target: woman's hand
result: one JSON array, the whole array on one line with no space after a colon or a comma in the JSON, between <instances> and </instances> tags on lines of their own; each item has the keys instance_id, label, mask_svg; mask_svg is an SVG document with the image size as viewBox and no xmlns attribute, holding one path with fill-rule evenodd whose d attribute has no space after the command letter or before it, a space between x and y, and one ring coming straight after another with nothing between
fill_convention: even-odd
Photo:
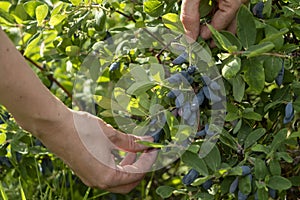
<instances>
[{"instance_id":1,"label":"woman's hand","mask_svg":"<svg viewBox=\"0 0 300 200\"><path fill-rule=\"evenodd\" d=\"M41 140L45 145L48 148L70 166L86 185L99 188L118 193L126 193L136 187L143 178L145 173L149 171L156 158L157 151L147 151L147 147L137 143L135 141L140 140L149 141L153 141L152 137L137 137L132 135L121 133L105 123L100 119L92 115L85 112L70 111L64 121L58 126L52 128L43 126L46 134L39 134ZM124 159L117 165L112 154L113 149L122 150L128 152ZM144 152L137 158L136 152Z\"/></svg>"},{"instance_id":2,"label":"woman's hand","mask_svg":"<svg viewBox=\"0 0 300 200\"><path fill-rule=\"evenodd\" d=\"M180 18L185 30L187 36L194 41L196 41L199 35L205 40L211 38L211 33L207 26L204 25L200 26L200 21L201 13L199 13L199 6L202 0L182 0L181 14ZM236 28L236 22L235 17L237 12L239 8L242 4L247 2L247 0L218 0L218 8L214 14L212 19L211 24L216 30L227 30L235 34Z\"/></svg>"}]
</instances>

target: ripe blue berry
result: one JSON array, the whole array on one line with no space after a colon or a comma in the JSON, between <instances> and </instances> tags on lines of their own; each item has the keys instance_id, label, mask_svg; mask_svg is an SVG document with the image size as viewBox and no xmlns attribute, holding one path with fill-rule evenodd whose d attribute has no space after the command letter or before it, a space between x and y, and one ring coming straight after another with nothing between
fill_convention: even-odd
<instances>
[{"instance_id":1,"label":"ripe blue berry","mask_svg":"<svg viewBox=\"0 0 300 200\"><path fill-rule=\"evenodd\" d=\"M285 72L284 65L284 61L282 64L282 67L275 80L276 84L279 86L281 86L283 81L284 75L284 70Z\"/></svg>"},{"instance_id":2,"label":"ripe blue berry","mask_svg":"<svg viewBox=\"0 0 300 200\"><path fill-rule=\"evenodd\" d=\"M205 99L205 97L203 89L202 88L199 92L199 94L198 92L196 96L197 98L199 107L201 105L202 105Z\"/></svg>"},{"instance_id":3,"label":"ripe blue berry","mask_svg":"<svg viewBox=\"0 0 300 200\"><path fill-rule=\"evenodd\" d=\"M242 176L245 176L251 173L251 170L249 166L241 166L242 170Z\"/></svg>"},{"instance_id":4,"label":"ripe blue berry","mask_svg":"<svg viewBox=\"0 0 300 200\"><path fill-rule=\"evenodd\" d=\"M277 196L276 191L276 190L269 188L268 187L270 197L274 199L276 199Z\"/></svg>"},{"instance_id":5,"label":"ripe blue berry","mask_svg":"<svg viewBox=\"0 0 300 200\"><path fill-rule=\"evenodd\" d=\"M217 82L213 81L211 81L211 84L210 82L209 87L213 90L220 90L221 88L221 87Z\"/></svg>"},{"instance_id":6,"label":"ripe blue berry","mask_svg":"<svg viewBox=\"0 0 300 200\"><path fill-rule=\"evenodd\" d=\"M189 66L187 70L188 74L191 75L195 73L197 69L197 66L193 65L191 66Z\"/></svg>"},{"instance_id":7,"label":"ripe blue berry","mask_svg":"<svg viewBox=\"0 0 300 200\"><path fill-rule=\"evenodd\" d=\"M113 62L109 68L109 71L112 72L118 70L120 66L120 63L118 62L114 62L114 64Z\"/></svg>"},{"instance_id":8,"label":"ripe blue berry","mask_svg":"<svg viewBox=\"0 0 300 200\"><path fill-rule=\"evenodd\" d=\"M189 185L194 182L194 180L198 178L199 174L198 171L197 171L193 169L191 169L183 178L182 180L183 184L188 185Z\"/></svg>"},{"instance_id":9,"label":"ripe blue berry","mask_svg":"<svg viewBox=\"0 0 300 200\"><path fill-rule=\"evenodd\" d=\"M238 200L247 200L248 196L249 195L243 194L239 189L238 194Z\"/></svg>"},{"instance_id":10,"label":"ripe blue berry","mask_svg":"<svg viewBox=\"0 0 300 200\"><path fill-rule=\"evenodd\" d=\"M185 52L180 55L175 59L174 59L172 63L175 65L179 65L187 61L188 54L189 53Z\"/></svg>"},{"instance_id":11,"label":"ripe blue berry","mask_svg":"<svg viewBox=\"0 0 300 200\"><path fill-rule=\"evenodd\" d=\"M183 115L182 116L184 120L188 120L192 113L191 111L191 107L189 102L186 102L183 106Z\"/></svg>"},{"instance_id":12,"label":"ripe blue berry","mask_svg":"<svg viewBox=\"0 0 300 200\"><path fill-rule=\"evenodd\" d=\"M175 102L176 108L179 108L183 106L184 101L184 97L183 93L181 93L176 97Z\"/></svg>"},{"instance_id":13,"label":"ripe blue berry","mask_svg":"<svg viewBox=\"0 0 300 200\"><path fill-rule=\"evenodd\" d=\"M158 143L162 137L163 137L164 133L163 129L159 129L157 130L151 134L151 137L153 137L153 141L154 143Z\"/></svg>"},{"instance_id":14,"label":"ripe blue berry","mask_svg":"<svg viewBox=\"0 0 300 200\"><path fill-rule=\"evenodd\" d=\"M209 85L211 82L211 80L208 76L204 75L200 77L202 78L201 79L204 85Z\"/></svg>"},{"instance_id":15,"label":"ripe blue berry","mask_svg":"<svg viewBox=\"0 0 300 200\"><path fill-rule=\"evenodd\" d=\"M202 130L197 132L196 135L197 137L201 137L206 135L206 133L205 129Z\"/></svg>"},{"instance_id":16,"label":"ripe blue berry","mask_svg":"<svg viewBox=\"0 0 300 200\"><path fill-rule=\"evenodd\" d=\"M231 183L229 191L230 193L234 193L236 190L238 186L239 180L239 179L237 176L234 181Z\"/></svg>"},{"instance_id":17,"label":"ripe blue berry","mask_svg":"<svg viewBox=\"0 0 300 200\"><path fill-rule=\"evenodd\" d=\"M253 14L259 18L263 19L261 18L263 18L263 14L264 4L263 2L258 2L253 8L252 10Z\"/></svg>"},{"instance_id":18,"label":"ripe blue berry","mask_svg":"<svg viewBox=\"0 0 300 200\"><path fill-rule=\"evenodd\" d=\"M202 187L206 190L210 189L213 183L214 182L210 179L208 180L202 184Z\"/></svg>"},{"instance_id":19,"label":"ripe blue berry","mask_svg":"<svg viewBox=\"0 0 300 200\"><path fill-rule=\"evenodd\" d=\"M182 79L180 74L175 74L171 76L167 79L169 83L174 84L178 84L182 82Z\"/></svg>"}]
</instances>

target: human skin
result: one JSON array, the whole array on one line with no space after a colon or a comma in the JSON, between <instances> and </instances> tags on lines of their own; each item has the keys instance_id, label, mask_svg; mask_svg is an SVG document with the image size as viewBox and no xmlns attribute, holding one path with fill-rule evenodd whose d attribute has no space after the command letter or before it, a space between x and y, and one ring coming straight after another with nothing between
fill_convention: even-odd
<instances>
[{"instance_id":1,"label":"human skin","mask_svg":"<svg viewBox=\"0 0 300 200\"><path fill-rule=\"evenodd\" d=\"M205 40L209 39L211 37L211 33L206 25L200 25L200 21L201 13L199 13L199 6L202 0L183 0L182 2L180 18L184 28L186 34L191 41L196 41L199 35ZM242 4L247 2L247 0L218 0L218 8L214 14L212 18L211 25L217 30L227 30L235 34L236 28L236 20L235 16L239 8Z\"/></svg>"},{"instance_id":2,"label":"human skin","mask_svg":"<svg viewBox=\"0 0 300 200\"><path fill-rule=\"evenodd\" d=\"M127 193L137 186L144 177L146 172L150 169L156 158L157 151L148 151L146 147L136 142L138 140L153 141L152 137L139 137L129 134L125 134L116 130L102 120L88 113L75 111L68 108L58 99L44 86L6 35L0 27L0 104L4 105L14 117L17 123L24 129L28 131L41 140L46 147L64 161L81 179L86 185L99 188L118 193ZM92 154L86 145L82 143L82 137L97 138L94 142L97 147L98 157ZM115 164L111 150L119 149L129 152L122 162L118 164ZM143 152L137 160L136 156L136 152ZM101 145L104 141L108 141L105 145Z\"/></svg>"}]
</instances>

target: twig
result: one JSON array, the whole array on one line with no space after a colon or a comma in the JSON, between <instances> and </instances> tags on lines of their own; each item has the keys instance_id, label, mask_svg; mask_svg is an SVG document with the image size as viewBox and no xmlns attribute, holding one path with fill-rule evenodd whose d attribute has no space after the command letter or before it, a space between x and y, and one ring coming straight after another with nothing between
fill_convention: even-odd
<instances>
[{"instance_id":1,"label":"twig","mask_svg":"<svg viewBox=\"0 0 300 200\"><path fill-rule=\"evenodd\" d=\"M51 81L53 82L66 93L68 97L72 100L72 94L60 83L53 77L54 76L50 74L46 76L48 77L47 78ZM39 70L43 72L47 72L46 70L30 58L26 56L23 57L34 66L39 69Z\"/></svg>"}]
</instances>

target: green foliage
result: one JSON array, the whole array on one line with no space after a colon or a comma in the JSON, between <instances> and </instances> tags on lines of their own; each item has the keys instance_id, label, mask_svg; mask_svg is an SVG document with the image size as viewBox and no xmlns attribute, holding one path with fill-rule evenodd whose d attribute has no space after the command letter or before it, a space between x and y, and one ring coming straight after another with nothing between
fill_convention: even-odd
<instances>
[{"instance_id":1,"label":"green foliage","mask_svg":"<svg viewBox=\"0 0 300 200\"><path fill-rule=\"evenodd\" d=\"M158 199L162 198L181 199L237 199L239 189L252 200L257 193L258 199L268 199L270 189L275 189L278 199L294 199L299 196L299 133L298 128L300 105L299 63L300 19L299 0L264 1L263 18L254 17L252 10L258 0L253 0L246 6L242 6L237 14L237 34L216 30L210 25L216 47L210 49L205 41L198 39L198 46L188 45L183 37L175 37L184 31L179 19L181 1L171 0L163 1L157 0L137 1L121 0L103 1L99 0L41 1L0 1L0 25L31 65L39 77L50 90L69 107L72 107L72 91L85 91L83 82L76 75L86 75L93 84L93 102L83 99L91 93L76 93L73 99L84 100L88 105L81 105L79 100L73 108L78 109L85 106L116 128L124 132L142 135L148 131L145 127L154 118L161 122L164 115L167 124L156 123L157 128L163 128L165 134L158 144L149 143L145 144L157 148L166 149L175 144L168 143L172 139L178 141L175 145L175 153L180 151L180 144L185 142L192 143L181 157L166 167L147 175L140 185L128 195L113 194L97 189L88 188L76 177L72 171L50 152L36 139L22 130L2 106L0 110L0 194L3 199L92 199L100 198L109 199ZM224 84L225 90L217 93L226 97L226 113L224 127L215 137L219 140L212 146L202 137L192 137L208 123L213 120L212 105L208 103L199 110L199 126L182 125L182 119L173 115L174 101L166 97L168 92L175 87L167 81L171 74L186 70L190 64L200 65L204 70L216 64L219 76L216 81ZM136 42L129 33L128 40L120 40L110 35L128 34L132 28L148 27L156 35L151 35L141 32L141 40ZM194 83L188 86L183 83L178 88L187 94L204 86L200 76L206 72L198 71L192 75ZM182 178L193 167L201 175L190 185L186 186L182 184ZM296 114L287 124L283 123L285 116L285 106L291 101ZM173 65L172 61L184 50L189 54L186 62L180 65ZM205 1L200 9L205 14L201 21L209 20L212 5ZM252 176L244 175L241 166L250 166ZM230 185L238 177L237 191L229 192ZM201 185L208 180L214 181L212 187L207 190ZM278 74L284 69L281 84L278 84ZM157 49L143 48L145 44L156 45ZM201 55L199 62L191 63L197 54ZM159 32L163 26L174 32ZM102 53L100 59L91 51ZM113 63L117 63L112 71L110 68ZM209 127L210 131L214 132L214 127Z\"/></svg>"}]
</instances>

